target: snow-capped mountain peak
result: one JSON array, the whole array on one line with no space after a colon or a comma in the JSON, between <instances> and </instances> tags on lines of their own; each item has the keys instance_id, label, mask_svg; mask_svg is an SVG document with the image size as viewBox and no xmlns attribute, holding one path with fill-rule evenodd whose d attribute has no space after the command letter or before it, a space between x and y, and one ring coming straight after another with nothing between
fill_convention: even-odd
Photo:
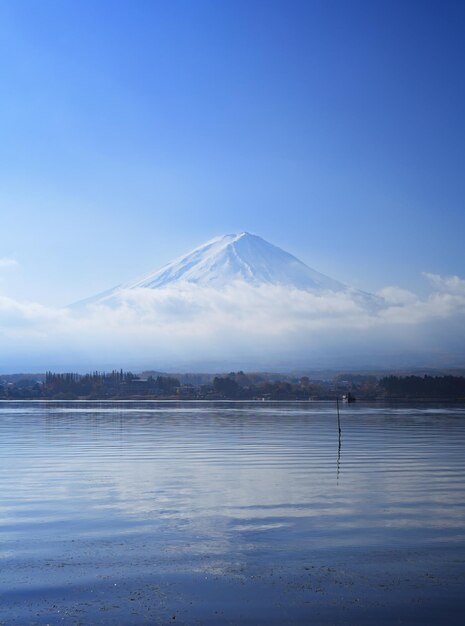
<instances>
[{"instance_id":1,"label":"snow-capped mountain peak","mask_svg":"<svg viewBox=\"0 0 465 626\"><path fill-rule=\"evenodd\" d=\"M185 284L222 289L232 284L241 281L253 286L268 285L283 286L313 292L355 292L346 285L314 270L291 254L255 235L247 232L241 232L237 234L228 234L214 238L159 269L137 279L120 285L103 293L80 302L78 305L97 303L111 304L118 299L118 295L134 289L156 289L179 286Z\"/></svg>"},{"instance_id":2,"label":"snow-capped mountain peak","mask_svg":"<svg viewBox=\"0 0 465 626\"><path fill-rule=\"evenodd\" d=\"M344 285L310 268L294 256L271 244L260 237L246 232L235 234L229 234L214 238L186 255L139 279L123 285L124 289L141 288L156 288L163 287L184 281L204 286L224 287L234 281L240 280L256 285L263 283L277 285L285 285L307 290L322 289L336 291L345 289Z\"/></svg>"}]
</instances>

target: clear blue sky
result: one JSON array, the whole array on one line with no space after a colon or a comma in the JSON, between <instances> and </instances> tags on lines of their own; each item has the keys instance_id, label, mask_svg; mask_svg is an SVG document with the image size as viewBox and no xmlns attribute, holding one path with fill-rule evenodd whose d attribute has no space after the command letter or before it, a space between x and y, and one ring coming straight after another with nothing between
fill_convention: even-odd
<instances>
[{"instance_id":1,"label":"clear blue sky","mask_svg":"<svg viewBox=\"0 0 465 626\"><path fill-rule=\"evenodd\" d=\"M0 293L17 298L37 300L46 304L67 304L150 270L218 234L245 230L258 234L293 253L318 270L361 288L375 290L389 284L419 288L422 271L465 276L465 3L458 1L321 1L223 0L121 1L3 0L0 6L0 258L16 259L19 265L0 268Z\"/></svg>"}]
</instances>

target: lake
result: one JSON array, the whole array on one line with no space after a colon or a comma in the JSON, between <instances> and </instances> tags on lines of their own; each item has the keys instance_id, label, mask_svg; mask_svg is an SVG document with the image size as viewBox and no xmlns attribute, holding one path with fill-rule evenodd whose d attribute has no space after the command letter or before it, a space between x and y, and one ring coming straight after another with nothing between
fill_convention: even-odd
<instances>
[{"instance_id":1,"label":"lake","mask_svg":"<svg viewBox=\"0 0 465 626\"><path fill-rule=\"evenodd\" d=\"M374 624L462 624L465 607L465 407L458 405L408 404L402 405L358 404L341 406L342 435L339 446L335 405L327 402L4 402L0 402L0 624Z\"/></svg>"}]
</instances>

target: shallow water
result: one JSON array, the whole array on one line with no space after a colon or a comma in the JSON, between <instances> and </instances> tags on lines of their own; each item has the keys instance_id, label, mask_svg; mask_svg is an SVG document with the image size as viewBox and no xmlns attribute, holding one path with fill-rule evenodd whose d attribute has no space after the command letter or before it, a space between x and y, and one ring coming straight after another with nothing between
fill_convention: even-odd
<instances>
[{"instance_id":1,"label":"shallow water","mask_svg":"<svg viewBox=\"0 0 465 626\"><path fill-rule=\"evenodd\" d=\"M376 623L460 624L465 606L465 408L452 405L346 405L341 408L342 435L339 447L335 406L328 403L264 403L126 402L0 402L0 624L367 624Z\"/></svg>"}]
</instances>

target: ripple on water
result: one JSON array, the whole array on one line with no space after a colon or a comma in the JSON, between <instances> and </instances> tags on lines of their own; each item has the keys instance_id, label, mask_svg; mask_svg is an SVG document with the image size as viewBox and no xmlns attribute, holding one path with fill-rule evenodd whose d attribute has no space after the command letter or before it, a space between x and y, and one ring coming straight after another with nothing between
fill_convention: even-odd
<instances>
[{"instance_id":1,"label":"ripple on water","mask_svg":"<svg viewBox=\"0 0 465 626\"><path fill-rule=\"evenodd\" d=\"M341 409L342 437L339 447L335 409L331 403L304 403L74 402L0 402L0 557L3 564L0 587L12 599L7 618L29 621L19 588L37 613L49 619L63 587L72 595L89 622L97 623L90 600L95 589L111 604L118 600L108 585L155 585L167 608L176 600L182 606L197 606L196 586L207 580L214 592L207 604L221 597L233 624L238 614L223 598L231 596L262 611L263 623L306 623L310 609L323 620L330 602L352 611L361 592L366 613L388 601L369 572L375 553L390 554L415 589L425 589L425 568L438 576L449 604L454 605L453 589L464 582L457 572L465 560L465 408L451 405L377 406L359 404ZM113 608L107 621L97 612L99 623L136 623L144 613L133 616ZM386 569L377 573L380 584L396 586ZM177 595L182 577L190 576L186 593ZM145 596L145 603L155 612L153 596ZM72 624L72 606L61 600ZM339 613L332 611L327 623L337 623ZM340 578L319 568L334 566ZM364 614L354 613L354 623L362 623ZM419 595L411 590L411 603L420 602ZM397 585L397 604L405 592ZM204 607L197 617L208 623ZM45 575L49 592L43 591Z\"/></svg>"}]
</instances>

